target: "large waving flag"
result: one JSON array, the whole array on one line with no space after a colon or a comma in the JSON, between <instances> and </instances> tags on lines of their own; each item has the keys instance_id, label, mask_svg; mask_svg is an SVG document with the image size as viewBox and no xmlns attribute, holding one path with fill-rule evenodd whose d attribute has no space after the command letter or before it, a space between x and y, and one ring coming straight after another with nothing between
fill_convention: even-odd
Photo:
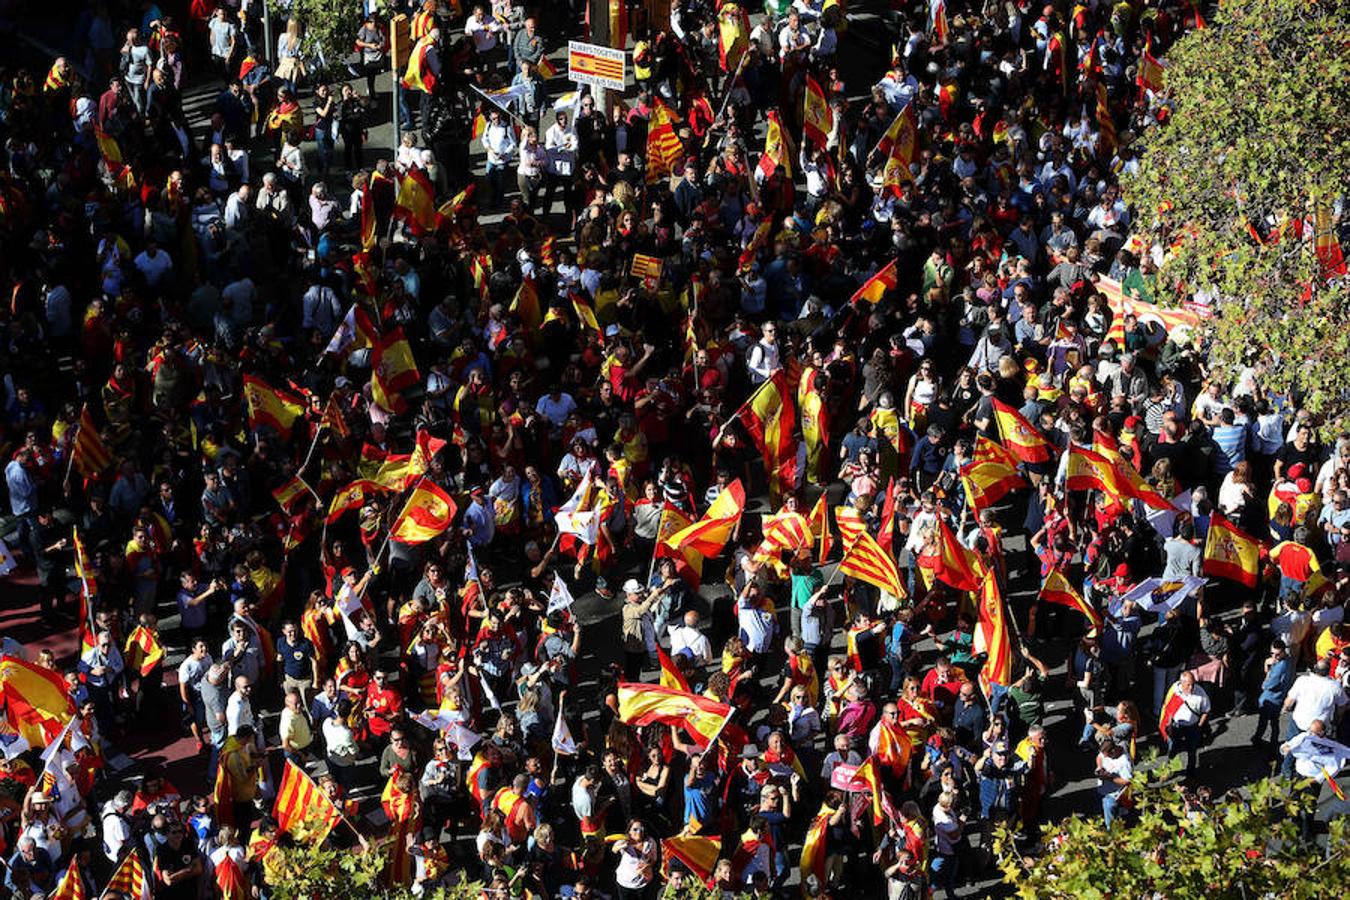
<instances>
[{"instance_id":1,"label":"large waving flag","mask_svg":"<svg viewBox=\"0 0 1350 900\"><path fill-rule=\"evenodd\" d=\"M712 878L713 871L721 851L721 838L715 836L680 835L661 840L664 872L669 875L669 864L672 859L677 860L684 866L702 883L708 883Z\"/></svg>"},{"instance_id":2,"label":"large waving flag","mask_svg":"<svg viewBox=\"0 0 1350 900\"><path fill-rule=\"evenodd\" d=\"M1104 622L1101 613L1087 601L1057 567L1050 572L1040 590L1040 600L1074 609L1083 614L1088 620L1093 630L1099 632Z\"/></svg>"},{"instance_id":3,"label":"large waving flag","mask_svg":"<svg viewBox=\"0 0 1350 900\"><path fill-rule=\"evenodd\" d=\"M437 208L435 202L435 189L424 170L413 165L399 180L393 214L395 218L406 223L415 236L433 232L437 223Z\"/></svg>"},{"instance_id":4,"label":"large waving flag","mask_svg":"<svg viewBox=\"0 0 1350 900\"><path fill-rule=\"evenodd\" d=\"M86 404L82 409L72 449L72 464L81 475L87 478L95 477L107 469L111 464L111 457L103 441Z\"/></svg>"},{"instance_id":5,"label":"large waving flag","mask_svg":"<svg viewBox=\"0 0 1350 900\"><path fill-rule=\"evenodd\" d=\"M1225 578L1242 584L1252 589L1257 585L1262 548L1260 542L1237 527L1219 512L1213 511L1211 517L1203 554L1202 570L1205 575Z\"/></svg>"},{"instance_id":6,"label":"large waving flag","mask_svg":"<svg viewBox=\"0 0 1350 900\"><path fill-rule=\"evenodd\" d=\"M975 553L960 544L942 516L938 516L933 537L934 552L920 557L918 565L931 571L935 578L957 590L970 591L980 590L987 574L984 566Z\"/></svg>"},{"instance_id":7,"label":"large waving flag","mask_svg":"<svg viewBox=\"0 0 1350 900\"><path fill-rule=\"evenodd\" d=\"M856 302L861 299L874 304L878 303L888 292L895 289L898 284L897 260L893 259L870 277L851 297L850 302Z\"/></svg>"},{"instance_id":8,"label":"large waving flag","mask_svg":"<svg viewBox=\"0 0 1350 900\"><path fill-rule=\"evenodd\" d=\"M302 398L287 391L274 388L258 377L251 375L243 375L243 390L248 409L250 427L255 430L264 425L282 436L288 435L295 421L304 414L307 405Z\"/></svg>"},{"instance_id":9,"label":"large waving flag","mask_svg":"<svg viewBox=\"0 0 1350 900\"><path fill-rule=\"evenodd\" d=\"M341 818L341 814L333 801L323 789L319 787L302 768L288 759L274 802L273 815L277 821L279 830L290 834L299 841L307 845L317 845L325 839Z\"/></svg>"},{"instance_id":10,"label":"large waving flag","mask_svg":"<svg viewBox=\"0 0 1350 900\"><path fill-rule=\"evenodd\" d=\"M390 539L405 544L419 544L435 538L449 528L457 511L456 503L444 490L432 482L423 480L415 489L390 531Z\"/></svg>"},{"instance_id":11,"label":"large waving flag","mask_svg":"<svg viewBox=\"0 0 1350 900\"><path fill-rule=\"evenodd\" d=\"M767 475L771 500L783 496L791 490L794 480L797 455L796 442L793 436L796 423L796 410L785 372L780 369L761 385L738 411L738 418L749 433L752 441L762 455Z\"/></svg>"},{"instance_id":12,"label":"large waving flag","mask_svg":"<svg viewBox=\"0 0 1350 900\"><path fill-rule=\"evenodd\" d=\"M833 113L820 84L808 74L806 78L805 90L803 98L803 124L805 141L815 148L822 149L826 147L828 137L833 127Z\"/></svg>"},{"instance_id":13,"label":"large waving flag","mask_svg":"<svg viewBox=\"0 0 1350 900\"><path fill-rule=\"evenodd\" d=\"M816 885L822 887L826 885L827 836L830 820L838 810L823 804L812 821L804 838L803 842L800 865L800 875L804 885L809 878L814 878Z\"/></svg>"},{"instance_id":14,"label":"large waving flag","mask_svg":"<svg viewBox=\"0 0 1350 900\"><path fill-rule=\"evenodd\" d=\"M403 396L403 392L419 383L420 377L411 348L401 328L395 328L377 342L373 351L371 376L372 398L375 403L388 412L398 414L406 410L407 402Z\"/></svg>"},{"instance_id":15,"label":"large waving flag","mask_svg":"<svg viewBox=\"0 0 1350 900\"><path fill-rule=\"evenodd\" d=\"M784 551L794 554L799 551L811 547L814 538L807 518L799 513L793 512L781 512L772 516L765 516L762 531L762 541L753 553L753 560L770 564L777 571L783 571L781 555Z\"/></svg>"},{"instance_id":16,"label":"large waving flag","mask_svg":"<svg viewBox=\"0 0 1350 900\"><path fill-rule=\"evenodd\" d=\"M675 130L678 117L674 111L660 99L655 99L648 126L646 183L655 183L659 178L671 176L682 161L684 154L684 148Z\"/></svg>"},{"instance_id":17,"label":"large waving flag","mask_svg":"<svg viewBox=\"0 0 1350 900\"><path fill-rule=\"evenodd\" d=\"M1029 422L1016 409L997 399L992 399L995 420L1003 445L1021 461L1029 463L1039 463L1048 461L1055 456L1055 447Z\"/></svg>"},{"instance_id":18,"label":"large waving flag","mask_svg":"<svg viewBox=\"0 0 1350 900\"><path fill-rule=\"evenodd\" d=\"M1065 467L1065 487L1070 490L1100 490L1110 495L1119 502L1124 503L1137 499L1154 509L1165 510L1174 510L1175 506L1150 485L1127 463L1118 454L1111 452L1107 455L1071 444Z\"/></svg>"},{"instance_id":19,"label":"large waving flag","mask_svg":"<svg viewBox=\"0 0 1350 900\"><path fill-rule=\"evenodd\" d=\"M864 530L846 551L839 565L843 573L873 585L897 598L906 598L907 594L900 579L896 563L868 533Z\"/></svg>"},{"instance_id":20,"label":"large waving flag","mask_svg":"<svg viewBox=\"0 0 1350 900\"><path fill-rule=\"evenodd\" d=\"M899 197L903 185L913 181L913 177L910 168L918 148L919 139L913 103L911 102L902 109L881 142L886 148L883 169L882 190Z\"/></svg>"},{"instance_id":21,"label":"large waving flag","mask_svg":"<svg viewBox=\"0 0 1350 900\"><path fill-rule=\"evenodd\" d=\"M50 895L49 900L86 900L87 896L79 866L79 853L72 854L70 862L57 887Z\"/></svg>"},{"instance_id":22,"label":"large waving flag","mask_svg":"<svg viewBox=\"0 0 1350 900\"><path fill-rule=\"evenodd\" d=\"M164 648L157 634L146 626L138 625L127 637L123 653L127 672L135 672L143 677L149 675L164 659Z\"/></svg>"},{"instance_id":23,"label":"large waving flag","mask_svg":"<svg viewBox=\"0 0 1350 900\"><path fill-rule=\"evenodd\" d=\"M388 488L376 481L365 479L356 479L338 491L331 500L328 509L326 520L326 524L332 524L339 520L347 512L361 508L364 504L367 497L380 493L388 492Z\"/></svg>"},{"instance_id":24,"label":"large waving flag","mask_svg":"<svg viewBox=\"0 0 1350 900\"><path fill-rule=\"evenodd\" d=\"M699 695L657 686L624 682L618 685L619 719L626 724L638 727L659 723L679 727L700 747L707 747L718 737L733 711L730 706Z\"/></svg>"},{"instance_id":25,"label":"large waving flag","mask_svg":"<svg viewBox=\"0 0 1350 900\"><path fill-rule=\"evenodd\" d=\"M977 437L972 461L960 467L959 472L969 502L976 510L988 508L1013 491L1028 486L1017 472L1018 459L1006 448L982 436Z\"/></svg>"},{"instance_id":26,"label":"large waving flag","mask_svg":"<svg viewBox=\"0 0 1350 900\"><path fill-rule=\"evenodd\" d=\"M599 512L594 508L598 492L591 472L589 469L571 497L555 512L555 524L560 534L575 536L583 543L592 546L596 544L599 534Z\"/></svg>"},{"instance_id":27,"label":"large waving flag","mask_svg":"<svg viewBox=\"0 0 1350 900\"><path fill-rule=\"evenodd\" d=\"M249 895L249 885L246 877L238 862L230 855L226 853L215 867L214 876L217 890L221 900L245 900Z\"/></svg>"},{"instance_id":28,"label":"large waving flag","mask_svg":"<svg viewBox=\"0 0 1350 900\"><path fill-rule=\"evenodd\" d=\"M719 555L731 536L743 513L745 504L745 493L741 482L738 478L722 490L701 519L671 536L666 545L676 552L692 548L706 558Z\"/></svg>"},{"instance_id":29,"label":"large waving flag","mask_svg":"<svg viewBox=\"0 0 1350 900\"><path fill-rule=\"evenodd\" d=\"M139 853L131 846L104 890L105 895L111 892L133 900L150 900L152 894L149 880L146 875Z\"/></svg>"},{"instance_id":30,"label":"large waving flag","mask_svg":"<svg viewBox=\"0 0 1350 900\"><path fill-rule=\"evenodd\" d=\"M845 553L866 531L866 525L857 509L851 506L841 506L835 508L835 517L840 533Z\"/></svg>"},{"instance_id":31,"label":"large waving flag","mask_svg":"<svg viewBox=\"0 0 1350 900\"><path fill-rule=\"evenodd\" d=\"M903 777L909 765L913 750L913 741L904 728L890 724L884 720L878 724L878 739L874 757L886 765L896 777Z\"/></svg>"},{"instance_id":32,"label":"large waving flag","mask_svg":"<svg viewBox=\"0 0 1350 900\"><path fill-rule=\"evenodd\" d=\"M1134 315L1141 322L1149 322L1157 324L1167 331L1182 325L1196 327L1201 324L1202 315L1190 309L1170 309L1132 297L1125 296L1120 282L1103 276L1092 285L1106 300L1112 314L1112 323L1106 335L1106 340L1113 340L1121 347L1124 342L1124 320L1127 315Z\"/></svg>"},{"instance_id":33,"label":"large waving flag","mask_svg":"<svg viewBox=\"0 0 1350 900\"><path fill-rule=\"evenodd\" d=\"M853 776L853 781L866 786L866 793L870 794L873 821L875 825L879 825L886 820L884 805L886 801L884 786L881 781L876 762L876 756L869 756L857 769Z\"/></svg>"},{"instance_id":34,"label":"large waving flag","mask_svg":"<svg viewBox=\"0 0 1350 900\"><path fill-rule=\"evenodd\" d=\"M4 698L6 718L11 727L33 746L47 746L63 729L75 714L76 710L64 678L58 673L11 656L0 657L0 696Z\"/></svg>"},{"instance_id":35,"label":"large waving flag","mask_svg":"<svg viewBox=\"0 0 1350 900\"><path fill-rule=\"evenodd\" d=\"M773 175L776 167L782 166L787 177L791 178L793 174L793 162L794 149L776 110L767 111L767 129L764 150L758 162L757 170L761 178L766 179Z\"/></svg>"},{"instance_id":36,"label":"large waving flag","mask_svg":"<svg viewBox=\"0 0 1350 900\"><path fill-rule=\"evenodd\" d=\"M670 558L674 560L677 572L692 590L697 590L700 585L704 558L702 554L691 547L676 549L669 545L670 539L676 534L692 525L694 521L676 506L666 503L663 507L658 527L653 555L655 559Z\"/></svg>"},{"instance_id":37,"label":"large waving flag","mask_svg":"<svg viewBox=\"0 0 1350 900\"><path fill-rule=\"evenodd\" d=\"M994 573L990 572L984 578L979 601L979 621L974 635L973 648L976 654L985 653L987 658L979 674L979 680L986 697L990 697L991 685L1007 686L1011 684L1013 671L1012 642L1006 607Z\"/></svg>"}]
</instances>

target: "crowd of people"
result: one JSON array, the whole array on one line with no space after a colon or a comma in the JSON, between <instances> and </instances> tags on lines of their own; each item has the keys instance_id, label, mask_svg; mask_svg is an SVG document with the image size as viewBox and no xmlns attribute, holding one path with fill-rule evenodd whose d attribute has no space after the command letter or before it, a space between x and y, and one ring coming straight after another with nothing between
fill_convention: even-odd
<instances>
[{"instance_id":1,"label":"crowd of people","mask_svg":"<svg viewBox=\"0 0 1350 900\"><path fill-rule=\"evenodd\" d=\"M42 636L75 630L80 648L68 659L5 639L0 808L12 896L128 896L133 857L157 898L269 896L291 849L315 838L313 809L335 810L317 840L386 858L385 884L421 892L469 879L484 896L656 898L701 881L723 897L946 896L995 876L992 833L1005 826L1034 854L1062 771L1091 779L1108 826L1130 828L1130 784L1148 746L1186 759L1183 788L1198 816L1235 775L1208 762L1216 723L1256 722L1251 742L1316 792L1349 760L1350 437L1266 386L1268 360L1255 352L1240 373L1208 368L1206 307L1157 277L1170 237L1121 197L1141 134L1167 125L1166 51L1205 15L1191 0L1074 5L893 2L888 10L819 1L616 3L601 34L629 52L627 92L567 82L558 52L588 29L578 5L391 1L354 11L348 56L316 54L299 11L253 3L101 0L83 10L59 59L6 62L0 93L0 273L11 299L4 309L5 556L0 568L36 591ZM197 749L182 791L150 762L120 774L107 764L121 740L148 730ZM405 13L408 43L395 60L389 16ZM397 118L401 140L388 151L369 135Z\"/></svg>"}]
</instances>

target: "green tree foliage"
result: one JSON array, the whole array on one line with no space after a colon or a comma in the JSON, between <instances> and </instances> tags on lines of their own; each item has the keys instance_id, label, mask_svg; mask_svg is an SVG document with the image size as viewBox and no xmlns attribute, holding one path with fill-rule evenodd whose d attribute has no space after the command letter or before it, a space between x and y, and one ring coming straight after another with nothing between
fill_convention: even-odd
<instances>
[{"instance_id":1,"label":"green tree foliage","mask_svg":"<svg viewBox=\"0 0 1350 900\"><path fill-rule=\"evenodd\" d=\"M1161 279L1180 299L1190 291L1207 290L1219 296L1211 363L1218 374L1233 375L1245 361L1265 358L1270 364L1263 381L1270 390L1302 392L1306 405L1334 429L1350 402L1344 394L1350 367L1350 288L1321 277L1311 228L1304 227L1350 183L1350 0L1244 0L1215 8L1209 27L1191 32L1166 51L1165 92L1172 114L1142 135L1140 171L1122 181L1138 225L1149 240L1170 248ZM1253 238L1247 223L1252 223L1261 239Z\"/></svg>"},{"instance_id":2,"label":"green tree foliage","mask_svg":"<svg viewBox=\"0 0 1350 900\"><path fill-rule=\"evenodd\" d=\"M1132 790L1137 801L1138 821L1129 825L1118 822L1108 832L1101 817L1074 816L1048 828L1039 857L1019 856L1006 829L994 838L1005 880L1024 900L1101 900L1108 897L1165 897L1169 900L1216 900L1273 897L1296 900L1326 897L1329 885L1342 885L1350 874L1350 833L1345 816L1330 821L1326 849L1300 841L1297 812L1314 807L1317 785L1267 778L1250 786L1241 796L1230 794L1200 813L1189 815L1179 790L1162 780L1179 770L1180 759L1170 765L1136 774Z\"/></svg>"},{"instance_id":3,"label":"green tree foliage","mask_svg":"<svg viewBox=\"0 0 1350 900\"><path fill-rule=\"evenodd\" d=\"M292 0L291 15L301 23L303 30L302 48L305 56L317 72L321 67L330 70L339 69L347 56L353 52L355 37L362 24L361 6L348 0ZM388 16L385 1L377 4L377 15L388 25Z\"/></svg>"},{"instance_id":4,"label":"green tree foliage","mask_svg":"<svg viewBox=\"0 0 1350 900\"><path fill-rule=\"evenodd\" d=\"M267 866L272 900L414 900L411 891L403 888L389 889L382 883L381 876L385 865L387 844L376 844L366 851L356 849L340 851L318 846L294 846L274 851L280 855ZM478 900L482 885L470 882L425 893L419 900Z\"/></svg>"}]
</instances>

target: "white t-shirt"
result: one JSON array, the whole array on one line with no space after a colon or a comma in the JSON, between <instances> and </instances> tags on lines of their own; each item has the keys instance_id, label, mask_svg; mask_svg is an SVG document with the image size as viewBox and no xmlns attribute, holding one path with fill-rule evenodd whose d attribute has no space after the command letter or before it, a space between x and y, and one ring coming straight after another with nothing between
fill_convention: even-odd
<instances>
[{"instance_id":1,"label":"white t-shirt","mask_svg":"<svg viewBox=\"0 0 1350 900\"><path fill-rule=\"evenodd\" d=\"M1288 748L1294 759L1295 770L1299 776L1323 780L1323 769L1333 777L1350 762L1350 748L1328 738L1315 736L1309 732L1303 732L1288 742Z\"/></svg>"},{"instance_id":2,"label":"white t-shirt","mask_svg":"<svg viewBox=\"0 0 1350 900\"><path fill-rule=\"evenodd\" d=\"M616 881L618 885L627 889L640 890L646 887L652 880L652 866L656 858L656 843L649 839L639 844L635 844L625 839L615 843L615 851L620 855L616 873ZM647 869L642 868L644 863L649 864Z\"/></svg>"},{"instance_id":3,"label":"white t-shirt","mask_svg":"<svg viewBox=\"0 0 1350 900\"><path fill-rule=\"evenodd\" d=\"M569 415L577 409L577 404L572 395L562 392L556 401L549 393L541 396L536 404L535 412L549 420L555 428L561 428L565 423Z\"/></svg>"},{"instance_id":4,"label":"white t-shirt","mask_svg":"<svg viewBox=\"0 0 1350 900\"><path fill-rule=\"evenodd\" d=\"M936 853L943 855L950 855L956 852L956 845L961 836L962 826L954 811L945 809L939 804L935 804L932 810L932 821L934 832Z\"/></svg>"},{"instance_id":5,"label":"white t-shirt","mask_svg":"<svg viewBox=\"0 0 1350 900\"><path fill-rule=\"evenodd\" d=\"M1112 759L1100 753L1097 758L1097 768L1104 771L1114 777L1129 780L1133 775L1133 764L1128 753L1123 752L1118 756ZM1104 779L1099 779L1099 785L1108 789L1103 792L1109 796L1118 797L1125 790L1126 786L1117 785Z\"/></svg>"},{"instance_id":6,"label":"white t-shirt","mask_svg":"<svg viewBox=\"0 0 1350 900\"><path fill-rule=\"evenodd\" d=\"M1286 697L1286 703L1292 703L1291 716L1294 723L1302 731L1307 731L1314 720L1320 720L1329 725L1333 723L1335 711L1347 703L1346 693L1339 683L1332 678L1311 673L1306 673L1295 680Z\"/></svg>"},{"instance_id":7,"label":"white t-shirt","mask_svg":"<svg viewBox=\"0 0 1350 900\"><path fill-rule=\"evenodd\" d=\"M115 861L120 860L123 847L132 837L132 831L125 813L119 814L110 809L106 809L103 814L102 829L102 837L105 855L111 860Z\"/></svg>"},{"instance_id":8,"label":"white t-shirt","mask_svg":"<svg viewBox=\"0 0 1350 900\"><path fill-rule=\"evenodd\" d=\"M707 637L696 628L680 624L672 626L668 629L672 657L685 651L698 663L705 664L711 660L712 656L710 644Z\"/></svg>"},{"instance_id":9,"label":"white t-shirt","mask_svg":"<svg viewBox=\"0 0 1350 900\"><path fill-rule=\"evenodd\" d=\"M1191 694L1182 694L1178 690L1177 695L1182 701L1175 714L1172 721L1179 725L1188 725L1197 724L1202 716L1210 711L1210 701L1205 691L1197 685L1192 688Z\"/></svg>"}]
</instances>

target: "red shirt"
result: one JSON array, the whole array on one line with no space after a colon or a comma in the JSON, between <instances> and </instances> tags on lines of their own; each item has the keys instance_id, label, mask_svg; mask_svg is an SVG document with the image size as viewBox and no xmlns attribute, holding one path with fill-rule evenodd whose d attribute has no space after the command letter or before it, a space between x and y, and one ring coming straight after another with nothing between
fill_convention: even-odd
<instances>
[{"instance_id":1,"label":"red shirt","mask_svg":"<svg viewBox=\"0 0 1350 900\"><path fill-rule=\"evenodd\" d=\"M390 732L393 720L399 716L402 710L403 703L401 695L393 689L379 687L377 682L372 681L367 687L366 710L369 729L374 735L385 736Z\"/></svg>"}]
</instances>

